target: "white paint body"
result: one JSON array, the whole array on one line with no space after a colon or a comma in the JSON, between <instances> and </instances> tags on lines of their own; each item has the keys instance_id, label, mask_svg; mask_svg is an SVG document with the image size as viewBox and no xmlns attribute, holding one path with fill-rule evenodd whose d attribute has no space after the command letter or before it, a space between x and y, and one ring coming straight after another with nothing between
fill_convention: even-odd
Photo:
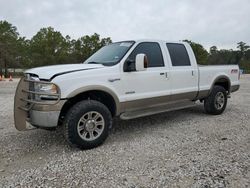
<instances>
[{"instance_id":1,"label":"white paint body","mask_svg":"<svg viewBox=\"0 0 250 188\"><path fill-rule=\"evenodd\" d=\"M166 45L166 41L154 40L137 40L135 43L126 54L119 63L113 66L107 66L91 64L82 64L60 65L43 67L31 69L25 72L38 75L40 79L50 79L55 75L60 74L51 80L51 81L60 87L61 95L62 100L72 97L73 93L77 93L77 91L86 91L89 87L94 88L94 87L99 88L99 87L106 88L114 93L120 102L124 102L142 99L171 95L209 90L217 77L221 76L225 76L230 79L231 85L239 85L238 74L230 72L234 69L240 70L239 69L238 65L208 66L198 66L193 52L189 44L182 42L178 42L176 43L184 44L187 50L191 62L191 66L184 66L176 67L172 66L171 59ZM152 67L142 71L128 72L124 72L123 69L124 62L136 46L142 42L156 42L160 44L165 66L163 67ZM65 72L66 70L70 73L60 75L61 72ZM119 79L119 81L111 82L110 79ZM83 71L70 72L71 71L82 69ZM133 94L126 94L133 91ZM161 73L165 73L163 77Z\"/></svg>"}]
</instances>

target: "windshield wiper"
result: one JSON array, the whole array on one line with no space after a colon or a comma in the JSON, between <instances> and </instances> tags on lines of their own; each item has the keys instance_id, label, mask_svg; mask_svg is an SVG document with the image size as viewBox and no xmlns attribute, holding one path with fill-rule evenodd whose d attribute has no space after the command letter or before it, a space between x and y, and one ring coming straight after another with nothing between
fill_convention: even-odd
<instances>
[{"instance_id":1,"label":"windshield wiper","mask_svg":"<svg viewBox=\"0 0 250 188\"><path fill-rule=\"evenodd\" d=\"M91 61L86 64L104 64L100 62Z\"/></svg>"},{"instance_id":2,"label":"windshield wiper","mask_svg":"<svg viewBox=\"0 0 250 188\"><path fill-rule=\"evenodd\" d=\"M114 62L101 62L89 61L91 62L87 62L87 64L102 64L104 66L112 66L116 63Z\"/></svg>"}]
</instances>

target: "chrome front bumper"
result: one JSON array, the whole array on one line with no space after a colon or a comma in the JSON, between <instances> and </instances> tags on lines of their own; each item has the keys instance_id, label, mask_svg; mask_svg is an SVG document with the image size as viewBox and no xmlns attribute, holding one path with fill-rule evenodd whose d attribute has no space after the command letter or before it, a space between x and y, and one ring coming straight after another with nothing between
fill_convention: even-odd
<instances>
[{"instance_id":1,"label":"chrome front bumper","mask_svg":"<svg viewBox=\"0 0 250 188\"><path fill-rule=\"evenodd\" d=\"M40 101L34 100L34 95L44 95L44 93L40 93L33 90L30 86L36 82L45 83L49 82L31 80L28 78L22 78L19 82L16 91L14 105L14 120L16 129L21 131L22 130L30 129L30 124L36 127L55 127L57 126L60 113L62 107L66 100L60 100L60 94L50 94L48 95L56 96L56 100L49 100Z\"/></svg>"},{"instance_id":2,"label":"chrome front bumper","mask_svg":"<svg viewBox=\"0 0 250 188\"><path fill-rule=\"evenodd\" d=\"M29 123L34 126L37 127L55 127L57 126L60 113L60 111L45 111L47 112L32 110L30 112L30 118Z\"/></svg>"}]
</instances>

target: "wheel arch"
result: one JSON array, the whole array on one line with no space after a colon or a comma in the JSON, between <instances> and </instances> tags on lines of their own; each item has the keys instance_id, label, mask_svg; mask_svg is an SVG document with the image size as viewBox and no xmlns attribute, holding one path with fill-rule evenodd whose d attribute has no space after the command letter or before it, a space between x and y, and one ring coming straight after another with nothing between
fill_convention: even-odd
<instances>
[{"instance_id":1,"label":"wheel arch","mask_svg":"<svg viewBox=\"0 0 250 188\"><path fill-rule=\"evenodd\" d=\"M212 90L216 84L217 85L222 86L228 93L229 94L230 94L231 88L231 82L229 77L225 75L221 75L221 76L216 77L213 82L210 89L209 94L213 91Z\"/></svg>"},{"instance_id":2,"label":"wheel arch","mask_svg":"<svg viewBox=\"0 0 250 188\"><path fill-rule=\"evenodd\" d=\"M89 99L96 100L104 104L110 111L113 117L114 116L119 115L120 111L120 104L119 100L117 96L111 89L102 86L98 86L96 87L90 87L80 88L75 90L69 94L67 98L67 102L63 105L60 115L60 117L59 121L61 121L62 121L68 110L75 104L80 101ZM60 122L58 123L61 124Z\"/></svg>"}]
</instances>

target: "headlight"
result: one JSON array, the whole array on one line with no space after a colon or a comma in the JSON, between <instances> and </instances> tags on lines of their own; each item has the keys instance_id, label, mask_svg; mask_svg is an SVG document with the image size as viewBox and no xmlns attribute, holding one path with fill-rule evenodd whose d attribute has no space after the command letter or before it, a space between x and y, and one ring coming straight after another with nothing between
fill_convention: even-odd
<instances>
[{"instance_id":1,"label":"headlight","mask_svg":"<svg viewBox=\"0 0 250 188\"><path fill-rule=\"evenodd\" d=\"M47 100L45 99L50 100L56 99L59 97L57 96L52 95L55 94L59 94L59 89L55 84L51 83L35 83L34 87L36 92L43 93L43 95L39 95L37 96L41 99ZM47 94L49 95L46 95Z\"/></svg>"},{"instance_id":2,"label":"headlight","mask_svg":"<svg viewBox=\"0 0 250 188\"><path fill-rule=\"evenodd\" d=\"M39 92L51 94L56 94L58 93L58 89L56 85L52 83L44 84L46 83L36 83L35 85L35 89Z\"/></svg>"}]
</instances>

